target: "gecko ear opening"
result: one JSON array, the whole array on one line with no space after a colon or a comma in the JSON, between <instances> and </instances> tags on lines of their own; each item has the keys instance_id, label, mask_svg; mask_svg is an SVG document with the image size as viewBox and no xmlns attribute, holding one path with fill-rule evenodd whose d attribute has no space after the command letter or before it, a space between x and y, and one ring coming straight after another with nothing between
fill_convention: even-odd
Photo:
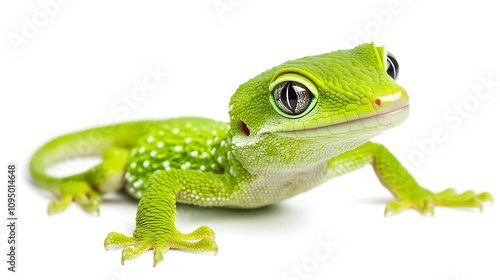
<instances>
[{"instance_id":1,"label":"gecko ear opening","mask_svg":"<svg viewBox=\"0 0 500 280\"><path fill-rule=\"evenodd\" d=\"M250 131L248 127L245 122L242 121L241 124L241 128L243 132L246 136L250 136Z\"/></svg>"}]
</instances>

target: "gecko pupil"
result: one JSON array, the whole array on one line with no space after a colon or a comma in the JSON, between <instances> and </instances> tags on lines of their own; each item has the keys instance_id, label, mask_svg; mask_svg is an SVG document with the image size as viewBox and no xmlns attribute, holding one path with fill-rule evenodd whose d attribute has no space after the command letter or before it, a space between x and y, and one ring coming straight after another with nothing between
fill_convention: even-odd
<instances>
[{"instance_id":1,"label":"gecko pupil","mask_svg":"<svg viewBox=\"0 0 500 280\"><path fill-rule=\"evenodd\" d=\"M294 81L285 81L278 84L273 90L274 100L277 109L287 115L292 116L296 116L301 114L305 112L311 104L313 96L309 89L304 85L298 82Z\"/></svg>"},{"instance_id":2,"label":"gecko pupil","mask_svg":"<svg viewBox=\"0 0 500 280\"><path fill-rule=\"evenodd\" d=\"M282 89L280 94L281 100L284 106L291 111L295 113L295 110L297 106L298 102L298 98L297 93L294 88L292 82L287 82L285 86Z\"/></svg>"}]
</instances>

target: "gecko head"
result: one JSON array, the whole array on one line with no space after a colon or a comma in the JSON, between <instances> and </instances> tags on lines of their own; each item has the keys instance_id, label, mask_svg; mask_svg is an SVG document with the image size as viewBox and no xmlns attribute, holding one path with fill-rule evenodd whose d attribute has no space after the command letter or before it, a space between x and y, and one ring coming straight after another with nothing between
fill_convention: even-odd
<instances>
[{"instance_id":1,"label":"gecko head","mask_svg":"<svg viewBox=\"0 0 500 280\"><path fill-rule=\"evenodd\" d=\"M264 72L240 86L232 97L230 103L231 132L234 156L249 170L259 171L263 168L274 172L298 169L324 162L337 155L357 147L376 135L403 122L408 113L408 97L404 89L395 82L400 68L395 58L382 47L377 47L373 43L363 44L348 50L341 50L319 55L306 57L286 62Z\"/></svg>"}]
</instances>

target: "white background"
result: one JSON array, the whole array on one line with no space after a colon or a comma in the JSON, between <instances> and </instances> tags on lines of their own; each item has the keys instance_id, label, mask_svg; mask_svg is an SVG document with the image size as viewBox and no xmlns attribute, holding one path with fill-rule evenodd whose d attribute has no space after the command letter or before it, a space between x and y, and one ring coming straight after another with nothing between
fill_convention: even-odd
<instances>
[{"instance_id":1,"label":"white background","mask_svg":"<svg viewBox=\"0 0 500 280\"><path fill-rule=\"evenodd\" d=\"M383 210L391 195L380 184L370 167L331 181L314 190L269 208L252 211L211 210L180 206L176 225L186 233L202 225L210 225L215 231L220 250L217 256L176 251L166 253L164 261L152 269L152 252L120 266L120 250L105 251L102 244L109 231L131 234L134 228L135 202L122 195L107 196L101 208L101 216L89 215L73 204L65 213L49 217L45 210L52 196L35 188L30 181L27 165L30 155L43 143L60 134L98 125L107 119L115 122L194 115L227 120L227 101L239 84L267 69L287 60L344 48L366 40L386 45L397 57L401 67L399 82L410 94L411 114L404 124L373 139L386 145L408 166L421 184L437 192L451 186L459 190L489 191L500 200L498 114L500 86L495 85L488 96L479 101L473 92L489 93L482 87L481 79L500 81L498 28L500 21L494 1L469 1L468 5L447 1L322 1L265 1L207 0L199 1L76 1L60 4L47 22L17 46L9 39L21 35L25 24L44 11L38 1L3 1L0 5L0 29L1 161L5 174L7 162L17 162L19 171L18 274L7 273L3 260L0 271L10 279L116 279L428 279L443 280L500 279L500 205L487 206L480 215L477 211L437 208L434 218L424 217L412 210L384 219ZM129 96L147 74L146 68L158 66L170 75L128 111L117 111L122 96ZM446 137L425 155L416 143L430 138L437 128ZM321 249L319 240L329 240L339 245L322 261L314 260L314 252ZM0 228L1 254L5 257L7 230L3 223ZM6 191L0 191L1 216L6 216ZM453 111L466 102L465 117ZM305 275L293 275L293 266L300 267ZM213 3L231 8L217 12Z\"/></svg>"}]
</instances>

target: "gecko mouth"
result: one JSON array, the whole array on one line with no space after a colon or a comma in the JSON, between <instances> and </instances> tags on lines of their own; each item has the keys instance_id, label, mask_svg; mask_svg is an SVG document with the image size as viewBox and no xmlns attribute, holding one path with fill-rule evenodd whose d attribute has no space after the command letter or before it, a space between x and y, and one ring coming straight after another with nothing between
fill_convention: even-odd
<instances>
[{"instance_id":1,"label":"gecko mouth","mask_svg":"<svg viewBox=\"0 0 500 280\"><path fill-rule=\"evenodd\" d=\"M404 106L391 111L382 113L375 115L345 122L321 127L300 130L286 131L278 131L274 134L286 137L301 138L315 138L327 136L354 133L367 130L372 131L377 134L383 131L401 124L406 118L409 112L409 105Z\"/></svg>"}]
</instances>

